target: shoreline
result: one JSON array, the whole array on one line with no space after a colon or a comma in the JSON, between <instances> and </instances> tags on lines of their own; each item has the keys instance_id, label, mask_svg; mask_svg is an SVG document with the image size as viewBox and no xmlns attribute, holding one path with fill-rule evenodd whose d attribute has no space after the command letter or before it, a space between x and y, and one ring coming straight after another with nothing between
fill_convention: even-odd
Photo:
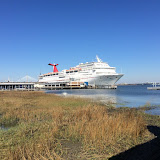
<instances>
[{"instance_id":1,"label":"shoreline","mask_svg":"<svg viewBox=\"0 0 160 160\"><path fill-rule=\"evenodd\" d=\"M115 99L117 98L113 96L114 97L109 96L107 97L103 95L85 95L67 94L69 93L65 92L66 90L63 92L65 93L57 94L59 93L54 93L46 91L44 93L50 94L54 94L61 97L68 98L66 97L70 98L69 97L75 98L74 97L76 98L87 99L91 101L92 102L98 103L104 105L109 106L107 105L111 105L115 107L116 108L122 108L120 107L129 108L137 108L138 110L142 110L147 113L153 115L159 115L160 117L160 111L159 114L155 114L148 111L150 111L155 109L159 109L160 108L160 104L152 104L148 103L148 102L143 105L136 106L136 107L134 106L130 107L126 105L128 104L118 103L117 103ZM104 96L103 97L103 98L100 97Z\"/></svg>"},{"instance_id":2,"label":"shoreline","mask_svg":"<svg viewBox=\"0 0 160 160\"><path fill-rule=\"evenodd\" d=\"M121 155L123 158L125 152L134 147L152 142L157 136L151 131L154 127L159 132L160 122L160 116L146 114L143 110L150 109L145 106L138 108L125 108L127 107L116 108L109 104L106 106L102 104L94 102L90 102L90 100L70 97L65 98L52 94L47 94L43 92L0 92L0 123L3 127L9 127L6 129L0 130L0 150L3 153L0 158L3 159L9 157L15 159L21 159L24 155L25 159L37 157L37 159L42 159L41 155L47 159L51 157L54 159L75 159L79 156L79 159L103 159L111 159ZM136 153L133 156L137 157ZM151 126L151 128L147 127Z\"/></svg>"}]
</instances>

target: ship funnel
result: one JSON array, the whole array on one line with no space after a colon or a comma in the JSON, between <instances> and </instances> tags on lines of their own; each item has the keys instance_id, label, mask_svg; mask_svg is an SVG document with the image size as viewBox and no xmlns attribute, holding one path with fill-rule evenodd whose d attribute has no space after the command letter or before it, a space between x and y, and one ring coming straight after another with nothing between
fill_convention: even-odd
<instances>
[{"instance_id":1,"label":"ship funnel","mask_svg":"<svg viewBox=\"0 0 160 160\"><path fill-rule=\"evenodd\" d=\"M49 63L48 65L54 66L53 67L53 72L58 72L58 70L56 66L59 64L53 64Z\"/></svg>"}]
</instances>

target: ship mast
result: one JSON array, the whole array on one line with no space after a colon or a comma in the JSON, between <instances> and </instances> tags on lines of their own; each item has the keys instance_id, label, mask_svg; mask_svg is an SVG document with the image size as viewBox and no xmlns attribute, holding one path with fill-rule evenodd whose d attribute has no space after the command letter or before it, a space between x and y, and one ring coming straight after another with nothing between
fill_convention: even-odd
<instances>
[{"instance_id":1,"label":"ship mast","mask_svg":"<svg viewBox=\"0 0 160 160\"><path fill-rule=\"evenodd\" d=\"M101 63L103 61L96 55L97 62Z\"/></svg>"}]
</instances>

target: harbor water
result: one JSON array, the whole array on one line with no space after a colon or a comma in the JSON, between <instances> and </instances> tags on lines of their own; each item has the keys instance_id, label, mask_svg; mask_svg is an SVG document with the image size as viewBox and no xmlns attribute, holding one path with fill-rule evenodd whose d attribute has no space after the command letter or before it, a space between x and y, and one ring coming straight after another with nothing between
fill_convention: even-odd
<instances>
[{"instance_id":1,"label":"harbor water","mask_svg":"<svg viewBox=\"0 0 160 160\"><path fill-rule=\"evenodd\" d=\"M88 98L94 101L98 101L104 103L111 103L117 107L138 107L146 105L147 106L155 106L155 108L145 112L152 114L159 115L160 115L160 90L147 90L147 87L151 87L153 85L126 85L122 86L118 86L117 89L81 89L63 90L59 90L45 91L48 93L52 93L57 94L63 96L73 96L85 98Z\"/></svg>"}]
</instances>

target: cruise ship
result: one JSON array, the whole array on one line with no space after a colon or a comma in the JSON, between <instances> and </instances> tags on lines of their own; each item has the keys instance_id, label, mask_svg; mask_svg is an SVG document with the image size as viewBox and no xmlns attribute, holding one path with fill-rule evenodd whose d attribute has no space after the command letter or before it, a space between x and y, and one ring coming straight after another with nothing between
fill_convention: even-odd
<instances>
[{"instance_id":1,"label":"cruise ship","mask_svg":"<svg viewBox=\"0 0 160 160\"><path fill-rule=\"evenodd\" d=\"M45 74L39 76L39 82L42 83L46 83L57 84L57 83L61 84L65 84L69 85L78 83L82 84L82 83L86 85L87 86L99 88L109 88L115 84L123 75L124 74L120 74L116 73L116 68L114 67L110 67L107 62L102 62L102 60L97 56L96 55L97 62L91 62L81 63L75 67L71 67L70 69L66 70L66 69L61 71L61 72L58 71L57 66L59 64L47 64L53 66L53 72L52 72Z\"/></svg>"}]
</instances>

